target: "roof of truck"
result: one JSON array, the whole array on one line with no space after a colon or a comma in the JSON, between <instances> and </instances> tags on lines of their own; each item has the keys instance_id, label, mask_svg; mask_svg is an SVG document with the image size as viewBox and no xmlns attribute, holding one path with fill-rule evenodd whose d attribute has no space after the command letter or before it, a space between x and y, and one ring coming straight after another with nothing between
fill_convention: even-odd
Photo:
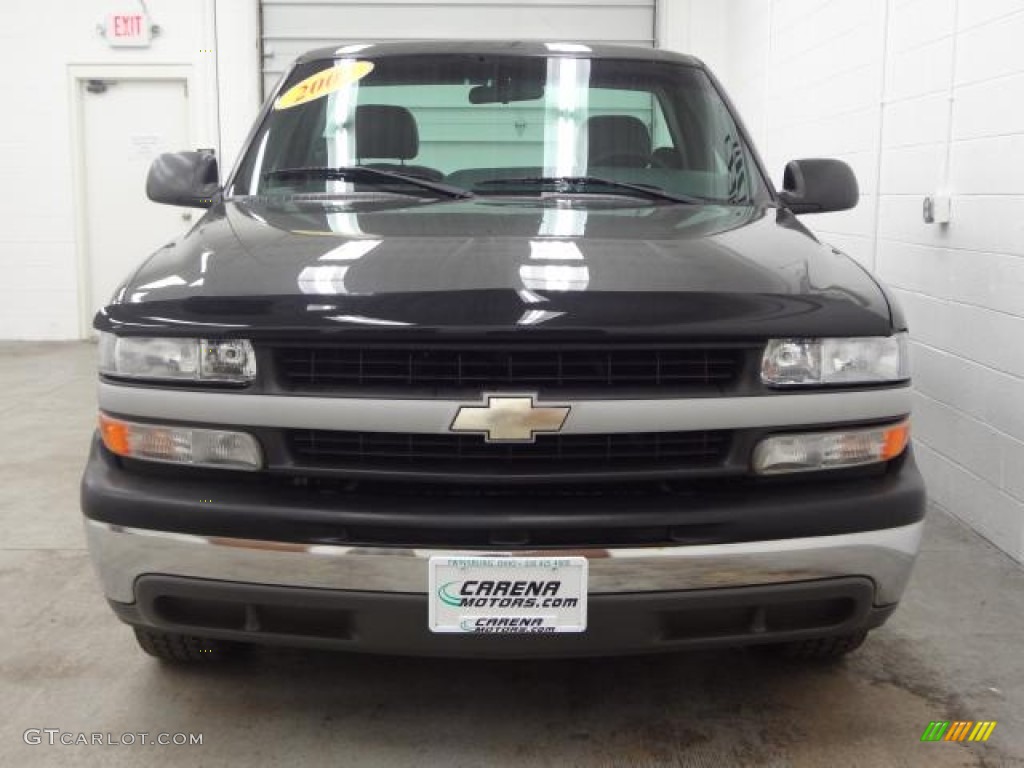
<instances>
[{"instance_id":1,"label":"roof of truck","mask_svg":"<svg viewBox=\"0 0 1024 768\"><path fill-rule=\"evenodd\" d=\"M342 43L309 51L297 58L299 63L357 54L362 57L372 58L394 56L450 54L492 54L527 56L562 56L576 58L626 59L673 62L701 66L698 58L661 49L639 46L548 41L450 40L378 43Z\"/></svg>"}]
</instances>

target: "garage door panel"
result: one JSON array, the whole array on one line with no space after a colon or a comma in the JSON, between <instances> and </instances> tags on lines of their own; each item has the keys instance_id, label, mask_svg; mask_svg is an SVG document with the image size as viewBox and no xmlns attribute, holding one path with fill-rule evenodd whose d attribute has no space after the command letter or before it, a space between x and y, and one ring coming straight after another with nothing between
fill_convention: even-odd
<instances>
[{"instance_id":1,"label":"garage door panel","mask_svg":"<svg viewBox=\"0 0 1024 768\"><path fill-rule=\"evenodd\" d=\"M414 36L420 38L446 38L459 30L452 23L455 13L472 14L477 10L470 6L450 7L444 9L423 5L386 9L347 7L292 5L294 6L265 6L264 27L278 37L330 37L332 33L351 38L393 39ZM513 6L490 6L485 9L487 26L471 30L474 36L485 33L504 35L506 39L549 37L577 36L576 29L581 26L581 10L579 6L536 7L527 9ZM583 32L586 36L607 39L626 39L650 42L651 30L635 24L635 15L647 16L640 6L627 7L607 5L589 7ZM384 14L393 17L393 24L382 24Z\"/></svg>"},{"instance_id":2,"label":"garage door panel","mask_svg":"<svg viewBox=\"0 0 1024 768\"><path fill-rule=\"evenodd\" d=\"M512 2L505 0L379 0L375 2L342 2L338 0L263 0L264 87L268 91L296 57L309 49L352 42L430 39L570 40L594 43L616 43L653 46L655 17L654 0L518 0Z\"/></svg>"},{"instance_id":3,"label":"garage door panel","mask_svg":"<svg viewBox=\"0 0 1024 768\"><path fill-rule=\"evenodd\" d=\"M468 8L472 10L503 7L517 9L524 15L548 9L571 8L634 8L651 9L653 5L650 0L438 0L262 0L265 9L287 13L289 9L306 8L316 11L331 8L346 13L376 14L380 25L381 8L404 14L408 9L426 8L439 13L445 13L450 9Z\"/></svg>"}]
</instances>

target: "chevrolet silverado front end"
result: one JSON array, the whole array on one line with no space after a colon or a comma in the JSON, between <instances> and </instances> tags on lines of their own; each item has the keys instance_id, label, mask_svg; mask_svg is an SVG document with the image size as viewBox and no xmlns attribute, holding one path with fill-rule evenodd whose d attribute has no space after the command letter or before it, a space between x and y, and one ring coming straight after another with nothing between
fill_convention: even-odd
<instances>
[{"instance_id":1,"label":"chevrolet silverado front end","mask_svg":"<svg viewBox=\"0 0 1024 768\"><path fill-rule=\"evenodd\" d=\"M699 61L665 52L600 46L506 43L411 43L323 49L301 57L264 105L238 165L221 185L213 158L197 152L163 156L150 173L149 194L158 201L210 209L190 231L146 260L95 319L100 339L99 426L81 488L88 542L108 600L150 654L177 659L212 658L241 641L429 655L538 656L623 653L718 645L779 644L800 655L835 656L854 648L892 613L906 585L920 539L925 496L909 443L910 384L905 320L889 294L857 262L815 239L794 215L856 205L856 184L845 165L824 159L791 163L782 192L775 192L721 89Z\"/></svg>"}]
</instances>

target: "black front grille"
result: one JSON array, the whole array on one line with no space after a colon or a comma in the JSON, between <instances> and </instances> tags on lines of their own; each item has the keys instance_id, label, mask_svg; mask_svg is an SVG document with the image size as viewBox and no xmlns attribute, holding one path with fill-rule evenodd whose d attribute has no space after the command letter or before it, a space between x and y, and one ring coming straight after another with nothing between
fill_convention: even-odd
<instances>
[{"instance_id":1,"label":"black front grille","mask_svg":"<svg viewBox=\"0 0 1024 768\"><path fill-rule=\"evenodd\" d=\"M549 474L572 472L596 473L608 470L689 469L716 466L724 460L731 442L731 431L709 431L583 435L539 435L534 443L488 443L479 435L458 435L290 430L288 435L292 456L298 464L322 468L383 470L398 472L446 472L499 475L534 471Z\"/></svg>"},{"instance_id":2,"label":"black front grille","mask_svg":"<svg viewBox=\"0 0 1024 768\"><path fill-rule=\"evenodd\" d=\"M300 391L395 389L463 389L477 391L490 389L529 388L542 391L633 390L690 391L702 389L726 389L736 382L742 369L745 352L743 348L650 348L622 346L603 348L579 348L546 346L409 348L398 347L282 346L273 351L280 384L286 389Z\"/></svg>"}]
</instances>

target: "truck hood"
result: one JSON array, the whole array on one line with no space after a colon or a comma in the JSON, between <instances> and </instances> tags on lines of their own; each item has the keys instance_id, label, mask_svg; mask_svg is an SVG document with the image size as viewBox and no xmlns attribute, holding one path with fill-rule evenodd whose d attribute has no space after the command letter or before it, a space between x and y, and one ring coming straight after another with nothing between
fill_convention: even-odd
<instances>
[{"instance_id":1,"label":"truck hood","mask_svg":"<svg viewBox=\"0 0 1024 768\"><path fill-rule=\"evenodd\" d=\"M889 305L879 285L853 260L815 239L789 212L772 208L708 205L669 205L595 196L584 198L480 198L463 201L413 201L391 197L360 201L234 199L216 204L188 233L154 253L118 291L114 301L96 316L97 329L131 333L170 333L181 335L495 334L671 336L689 338L761 339L773 336L888 335L894 328Z\"/></svg>"}]
</instances>

